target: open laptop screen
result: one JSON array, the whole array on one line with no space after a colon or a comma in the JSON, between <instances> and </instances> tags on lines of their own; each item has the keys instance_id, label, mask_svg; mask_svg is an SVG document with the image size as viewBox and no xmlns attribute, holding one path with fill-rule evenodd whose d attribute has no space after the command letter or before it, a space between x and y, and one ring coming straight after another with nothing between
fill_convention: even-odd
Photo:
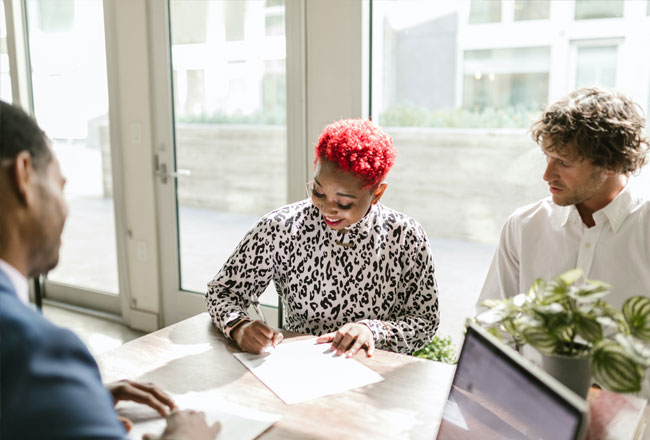
<instances>
[{"instance_id":1,"label":"open laptop screen","mask_svg":"<svg viewBox=\"0 0 650 440\"><path fill-rule=\"evenodd\" d=\"M469 326L467 332L438 434L438 439L541 439L566 440L579 438L584 425L587 409L586 403L554 379L526 362L517 352L505 346L481 329Z\"/></svg>"}]
</instances>

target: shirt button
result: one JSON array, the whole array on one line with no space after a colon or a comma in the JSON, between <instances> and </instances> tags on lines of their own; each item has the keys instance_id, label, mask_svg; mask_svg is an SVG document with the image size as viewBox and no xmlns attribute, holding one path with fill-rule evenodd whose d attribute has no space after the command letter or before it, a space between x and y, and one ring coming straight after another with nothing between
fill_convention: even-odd
<instances>
[{"instance_id":1,"label":"shirt button","mask_svg":"<svg viewBox=\"0 0 650 440\"><path fill-rule=\"evenodd\" d=\"M591 245L588 241L585 245L586 248L590 248Z\"/></svg>"}]
</instances>

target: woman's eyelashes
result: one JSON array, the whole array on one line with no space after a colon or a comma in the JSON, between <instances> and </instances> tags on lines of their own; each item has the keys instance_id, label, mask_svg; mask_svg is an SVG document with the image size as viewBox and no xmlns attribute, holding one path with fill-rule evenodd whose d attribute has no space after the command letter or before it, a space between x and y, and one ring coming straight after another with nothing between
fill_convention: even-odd
<instances>
[{"instance_id":1,"label":"woman's eyelashes","mask_svg":"<svg viewBox=\"0 0 650 440\"><path fill-rule=\"evenodd\" d=\"M338 203L337 202L337 207L342 210L348 210L352 208L353 204L354 203L350 203L346 205L345 205ZM325 194L317 192L315 189L312 189L312 195L317 198L319 199L323 199L325 198Z\"/></svg>"}]
</instances>

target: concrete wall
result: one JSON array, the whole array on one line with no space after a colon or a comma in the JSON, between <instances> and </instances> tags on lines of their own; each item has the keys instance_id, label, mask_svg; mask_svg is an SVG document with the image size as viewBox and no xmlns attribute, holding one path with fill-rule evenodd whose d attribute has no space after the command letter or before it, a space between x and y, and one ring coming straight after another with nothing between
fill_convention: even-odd
<instances>
[{"instance_id":1,"label":"concrete wall","mask_svg":"<svg viewBox=\"0 0 650 440\"><path fill-rule=\"evenodd\" d=\"M399 154L396 164L388 177L388 188L382 203L416 218L424 226L430 236L488 243L496 242L504 220L516 208L537 200L548 194L542 178L544 159L537 146L523 131L452 130L412 128L385 128L393 138ZM178 168L190 170L191 176L181 176L177 182L180 204L228 212L260 216L286 203L286 133L284 127L266 126L235 126L192 124L179 124L176 130ZM103 152L107 150L106 136L101 136ZM105 191L110 195L111 188L106 184Z\"/></svg>"},{"instance_id":2,"label":"concrete wall","mask_svg":"<svg viewBox=\"0 0 650 440\"><path fill-rule=\"evenodd\" d=\"M542 179L544 160L538 146L522 131L453 130L412 128L385 128L393 138L398 151L397 162L389 174L387 181L389 185L383 201L386 205L412 216L422 224L430 236L495 244L504 221L514 209L537 200L547 195L546 187Z\"/></svg>"}]
</instances>

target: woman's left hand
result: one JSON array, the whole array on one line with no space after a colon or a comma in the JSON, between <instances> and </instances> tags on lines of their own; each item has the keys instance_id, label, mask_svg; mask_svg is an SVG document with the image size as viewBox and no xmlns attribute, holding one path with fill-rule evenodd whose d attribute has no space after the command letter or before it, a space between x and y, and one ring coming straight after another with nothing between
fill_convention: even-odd
<instances>
[{"instance_id":1,"label":"woman's left hand","mask_svg":"<svg viewBox=\"0 0 650 440\"><path fill-rule=\"evenodd\" d=\"M357 354L360 349L365 348L368 357L372 357L374 350L374 338L372 333L366 325L357 323L348 323L341 327L338 331L322 335L317 338L317 343L332 343L332 350L336 350L337 355L345 354L348 358Z\"/></svg>"}]
</instances>

